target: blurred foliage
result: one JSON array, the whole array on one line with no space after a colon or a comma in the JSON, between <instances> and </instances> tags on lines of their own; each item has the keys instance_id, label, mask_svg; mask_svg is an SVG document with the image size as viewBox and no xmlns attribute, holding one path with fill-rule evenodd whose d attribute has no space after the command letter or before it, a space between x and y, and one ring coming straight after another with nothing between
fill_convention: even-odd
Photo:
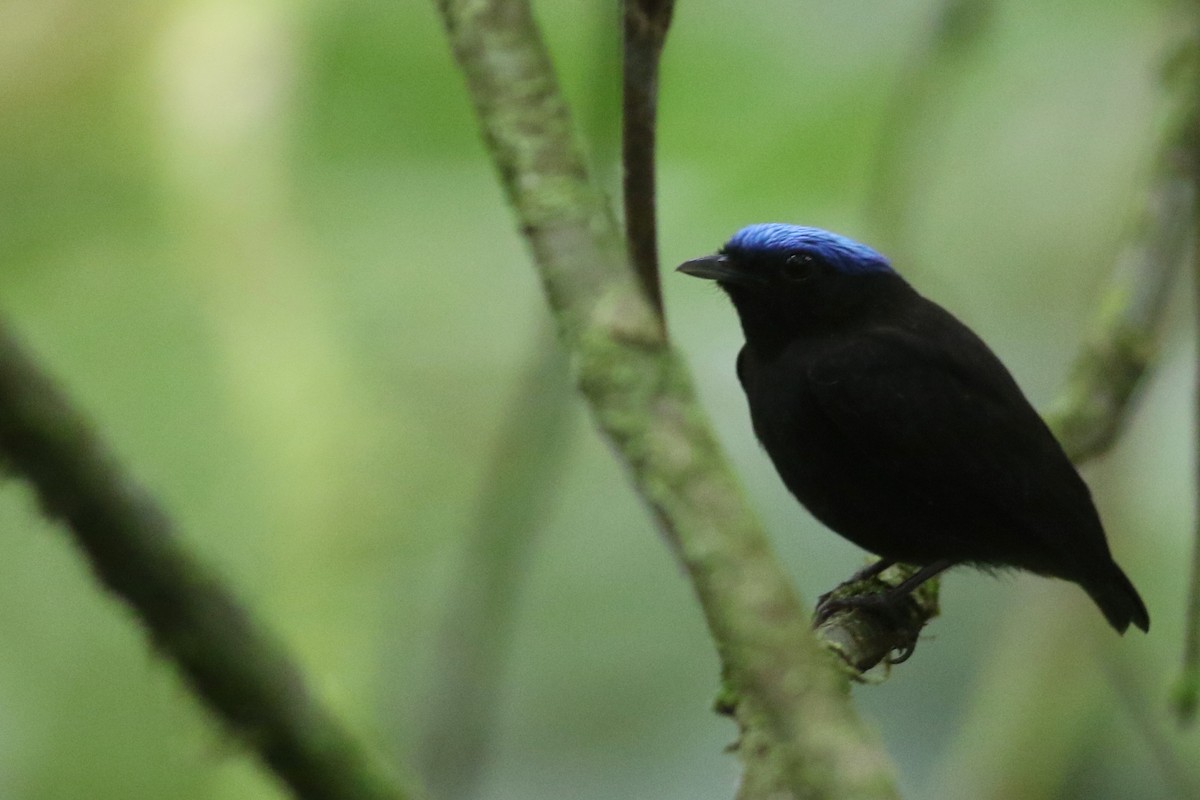
<instances>
[{"instance_id":1,"label":"blurred foliage","mask_svg":"<svg viewBox=\"0 0 1200 800\"><path fill-rule=\"evenodd\" d=\"M291 643L319 687L367 738L405 758L414 748L434 671L438 628L508 402L544 318L537 284L493 177L431 5L419 2L1 0L0 22L0 306L140 477L173 510L193 543ZM1018 0L997 4L979 41L936 78L905 157L903 241L880 241L863 212L900 77L924 56L939 4L768 0L754 4L681 2L664 61L660 136L663 263L711 251L742 223L771 220L805 221L903 251L902 272L977 328L1043 406L1060 383L1139 194L1166 108L1157 70L1182 28L1171 5ZM1165 693L1178 653L1190 513L1189 393L1192 352L1182 306L1159 372L1122 446L1089 474L1118 556L1149 601L1155 633L1118 639L1075 588L1027 576L950 575L929 641L881 687L858 688L913 797L1182 797L1196 786L1200 741L1166 726ZM688 588L608 454L585 425L574 425L570 462L525 572L500 694L500 719L480 797L730 797L737 772L721 749L735 731L707 708L718 687L717 664ZM0 798L277 798L281 792L216 731L117 604L100 594L66 540L42 521L24 487L7 482L0 500ZM800 513L753 442L731 364L740 336L727 304L700 284L664 278L675 338L691 355L704 398L808 599L852 572L860 555ZM542 3L537 7L599 174L615 189L617 28L611 2Z\"/></svg>"}]
</instances>

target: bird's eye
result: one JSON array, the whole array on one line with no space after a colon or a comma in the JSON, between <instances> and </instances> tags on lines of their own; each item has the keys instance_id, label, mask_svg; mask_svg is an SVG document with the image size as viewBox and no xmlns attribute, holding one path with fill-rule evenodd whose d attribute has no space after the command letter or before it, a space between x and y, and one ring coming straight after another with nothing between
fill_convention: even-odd
<instances>
[{"instance_id":1,"label":"bird's eye","mask_svg":"<svg viewBox=\"0 0 1200 800\"><path fill-rule=\"evenodd\" d=\"M814 260L812 256L807 254L791 254L786 260L783 269L783 276L789 280L800 282L808 280L814 276Z\"/></svg>"}]
</instances>

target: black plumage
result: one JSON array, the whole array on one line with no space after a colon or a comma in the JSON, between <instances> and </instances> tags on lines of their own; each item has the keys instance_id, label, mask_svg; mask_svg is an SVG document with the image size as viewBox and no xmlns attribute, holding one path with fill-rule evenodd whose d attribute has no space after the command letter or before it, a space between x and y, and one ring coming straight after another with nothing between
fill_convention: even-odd
<instances>
[{"instance_id":1,"label":"black plumage","mask_svg":"<svg viewBox=\"0 0 1200 800\"><path fill-rule=\"evenodd\" d=\"M717 255L684 263L680 272L717 281L733 301L747 340L737 359L737 373L746 394L755 433L791 492L824 525L884 560L923 566L917 582L950 566L1014 567L1075 582L1085 589L1120 633L1131 624L1148 631L1148 613L1135 588L1113 560L1089 490L1054 437L1001 362L980 338L943 308L918 294L879 254L864 245L820 229L765 223L740 230Z\"/></svg>"}]
</instances>

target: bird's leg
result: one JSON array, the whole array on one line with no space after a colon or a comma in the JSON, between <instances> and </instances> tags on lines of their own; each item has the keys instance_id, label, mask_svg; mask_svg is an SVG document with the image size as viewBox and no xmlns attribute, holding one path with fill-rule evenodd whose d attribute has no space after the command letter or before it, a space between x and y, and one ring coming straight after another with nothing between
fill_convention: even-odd
<instances>
[{"instance_id":1,"label":"bird's leg","mask_svg":"<svg viewBox=\"0 0 1200 800\"><path fill-rule=\"evenodd\" d=\"M817 608L820 609L834 593L843 588L852 584L867 580L876 576L895 564L895 560L884 558L880 558L855 572L851 577L840 583L834 588L818 597Z\"/></svg>"},{"instance_id":2,"label":"bird's leg","mask_svg":"<svg viewBox=\"0 0 1200 800\"><path fill-rule=\"evenodd\" d=\"M831 597L837 589L821 597L817 606L813 626L818 626L826 621L836 612L854 608L866 609L890 615L896 615L898 611L897 603L906 598L921 584L953 566L954 562L947 560L939 560L923 566L917 572L894 587L879 593ZM867 577L872 577L893 563L885 559L869 566L849 581L837 588ZM881 564L885 564L882 568L871 570Z\"/></svg>"},{"instance_id":3,"label":"bird's leg","mask_svg":"<svg viewBox=\"0 0 1200 800\"><path fill-rule=\"evenodd\" d=\"M921 567L916 573L884 594L894 599L898 599L909 594L921 584L953 566L954 562L947 559L943 559Z\"/></svg>"},{"instance_id":4,"label":"bird's leg","mask_svg":"<svg viewBox=\"0 0 1200 800\"><path fill-rule=\"evenodd\" d=\"M869 579L878 575L895 564L896 560L885 558L881 558L864 567L853 574L844 584L857 582Z\"/></svg>"}]
</instances>

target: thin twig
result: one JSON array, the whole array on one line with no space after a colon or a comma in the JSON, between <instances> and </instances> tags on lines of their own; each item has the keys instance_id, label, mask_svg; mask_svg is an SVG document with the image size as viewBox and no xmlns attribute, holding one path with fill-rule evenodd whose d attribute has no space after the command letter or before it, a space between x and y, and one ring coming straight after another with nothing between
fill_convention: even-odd
<instances>
[{"instance_id":1,"label":"thin twig","mask_svg":"<svg viewBox=\"0 0 1200 800\"><path fill-rule=\"evenodd\" d=\"M625 0L623 11L623 105L622 129L625 224L630 257L647 297L662 317L664 311L658 261L655 190L655 144L659 69L663 47L670 24L674 0Z\"/></svg>"},{"instance_id":2,"label":"thin twig","mask_svg":"<svg viewBox=\"0 0 1200 800\"><path fill-rule=\"evenodd\" d=\"M125 476L94 432L6 330L0 326L0 452L11 470L31 483L46 514L65 524L101 582L134 610L158 650L174 662L196 693L233 733L300 798L307 800L401 800L422 796L418 790L402 787L375 758L358 744L338 719L314 696L285 649L242 608L219 578L184 547L167 516L147 493Z\"/></svg>"},{"instance_id":3,"label":"thin twig","mask_svg":"<svg viewBox=\"0 0 1200 800\"><path fill-rule=\"evenodd\" d=\"M897 796L887 759L852 710L837 663L812 638L801 605L739 489L698 406L685 365L667 343L662 321L640 286L603 195L591 182L576 145L568 113L527 2L516 0L439 0L438 5L499 174L530 246L583 391L600 428L630 470L634 483L690 577L724 665L738 718L772 756L773 782L760 770L761 786L808 798L880 798ZM763 750L739 748L743 759L755 759Z\"/></svg>"}]
</instances>

